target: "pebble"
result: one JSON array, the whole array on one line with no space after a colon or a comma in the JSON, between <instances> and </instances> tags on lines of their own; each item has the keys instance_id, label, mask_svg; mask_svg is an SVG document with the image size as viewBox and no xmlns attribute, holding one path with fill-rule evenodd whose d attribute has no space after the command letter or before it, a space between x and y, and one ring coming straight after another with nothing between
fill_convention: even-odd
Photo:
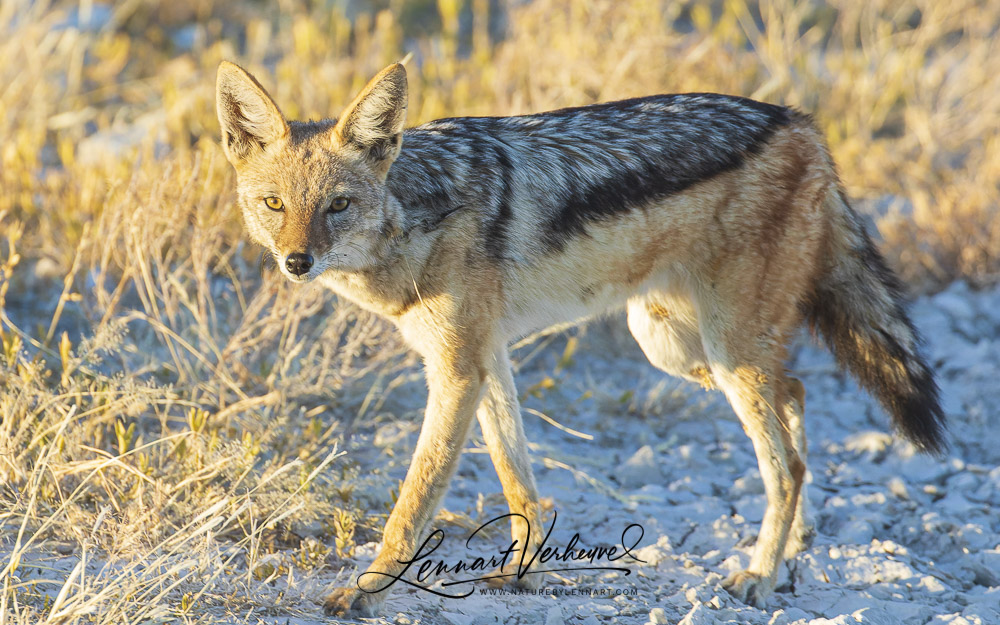
<instances>
[{"instance_id":1,"label":"pebble","mask_svg":"<svg viewBox=\"0 0 1000 625\"><path fill-rule=\"evenodd\" d=\"M547 610L544 625L564 625L564 620L561 608L558 606L552 606Z\"/></svg>"},{"instance_id":2,"label":"pebble","mask_svg":"<svg viewBox=\"0 0 1000 625\"><path fill-rule=\"evenodd\" d=\"M623 488L632 489L639 488L650 482L658 482L664 479L656 460L655 453L650 445L643 445L632 456L615 470L613 476Z\"/></svg>"}]
</instances>

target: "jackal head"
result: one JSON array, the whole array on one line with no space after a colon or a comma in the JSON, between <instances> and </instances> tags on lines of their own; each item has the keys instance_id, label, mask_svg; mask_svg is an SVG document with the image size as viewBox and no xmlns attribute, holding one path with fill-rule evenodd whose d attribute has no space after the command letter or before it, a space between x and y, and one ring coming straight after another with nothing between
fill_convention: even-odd
<instances>
[{"instance_id":1,"label":"jackal head","mask_svg":"<svg viewBox=\"0 0 1000 625\"><path fill-rule=\"evenodd\" d=\"M400 63L387 67L368 83L339 119L305 123L287 121L269 95L255 78L234 63L222 62L217 75L217 108L224 152L237 171L238 200L250 238L269 249L284 275L296 283L309 281L329 270L355 272L373 264L393 231L395 205L384 184L389 169L400 151L407 104L406 72Z\"/></svg>"}]
</instances>

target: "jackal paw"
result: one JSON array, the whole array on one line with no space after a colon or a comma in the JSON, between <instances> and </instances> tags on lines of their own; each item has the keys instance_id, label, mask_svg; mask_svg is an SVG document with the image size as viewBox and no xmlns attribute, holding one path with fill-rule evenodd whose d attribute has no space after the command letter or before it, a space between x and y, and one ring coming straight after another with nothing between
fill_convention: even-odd
<instances>
[{"instance_id":1,"label":"jackal paw","mask_svg":"<svg viewBox=\"0 0 1000 625\"><path fill-rule=\"evenodd\" d=\"M325 614L330 616L354 618L368 618L376 616L381 609L384 602L384 593L367 593L355 588L336 588L327 596L323 606Z\"/></svg>"},{"instance_id":2,"label":"jackal paw","mask_svg":"<svg viewBox=\"0 0 1000 625\"><path fill-rule=\"evenodd\" d=\"M793 525L789 532L785 547L784 554L784 559L790 559L811 546L816 535L815 527L810 524L804 524L799 526Z\"/></svg>"},{"instance_id":3,"label":"jackal paw","mask_svg":"<svg viewBox=\"0 0 1000 625\"><path fill-rule=\"evenodd\" d=\"M773 582L767 577L745 570L730 574L722 583L723 587L732 595L740 601L758 608L764 608L768 597L773 593Z\"/></svg>"}]
</instances>

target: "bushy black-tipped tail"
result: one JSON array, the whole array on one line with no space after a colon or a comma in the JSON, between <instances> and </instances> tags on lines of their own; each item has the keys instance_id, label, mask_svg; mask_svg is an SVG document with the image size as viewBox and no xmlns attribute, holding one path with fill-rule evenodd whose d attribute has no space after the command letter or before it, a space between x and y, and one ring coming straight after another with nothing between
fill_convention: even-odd
<instances>
[{"instance_id":1,"label":"bushy black-tipped tail","mask_svg":"<svg viewBox=\"0 0 1000 625\"><path fill-rule=\"evenodd\" d=\"M822 335L840 366L854 375L861 385L880 401L900 433L922 450L937 453L944 451L945 416L940 406L938 388L932 371L920 353L920 339L906 312L902 287L898 279L889 268L867 233L862 222L840 193L830 195L828 208L834 214L831 253L825 274L818 280L807 314L812 327Z\"/></svg>"}]
</instances>

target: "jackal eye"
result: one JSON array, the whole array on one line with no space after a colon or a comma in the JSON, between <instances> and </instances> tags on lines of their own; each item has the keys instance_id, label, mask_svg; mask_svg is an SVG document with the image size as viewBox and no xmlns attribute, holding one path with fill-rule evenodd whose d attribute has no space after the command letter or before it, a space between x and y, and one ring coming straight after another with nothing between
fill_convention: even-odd
<instances>
[{"instance_id":1,"label":"jackal eye","mask_svg":"<svg viewBox=\"0 0 1000 625\"><path fill-rule=\"evenodd\" d=\"M283 202L280 198L272 196L264 199L265 206L271 210L276 211L280 211L284 210Z\"/></svg>"},{"instance_id":2,"label":"jackal eye","mask_svg":"<svg viewBox=\"0 0 1000 625\"><path fill-rule=\"evenodd\" d=\"M346 197L341 196L334 198L330 205L330 212L340 212L347 209L349 207L351 200Z\"/></svg>"}]
</instances>

